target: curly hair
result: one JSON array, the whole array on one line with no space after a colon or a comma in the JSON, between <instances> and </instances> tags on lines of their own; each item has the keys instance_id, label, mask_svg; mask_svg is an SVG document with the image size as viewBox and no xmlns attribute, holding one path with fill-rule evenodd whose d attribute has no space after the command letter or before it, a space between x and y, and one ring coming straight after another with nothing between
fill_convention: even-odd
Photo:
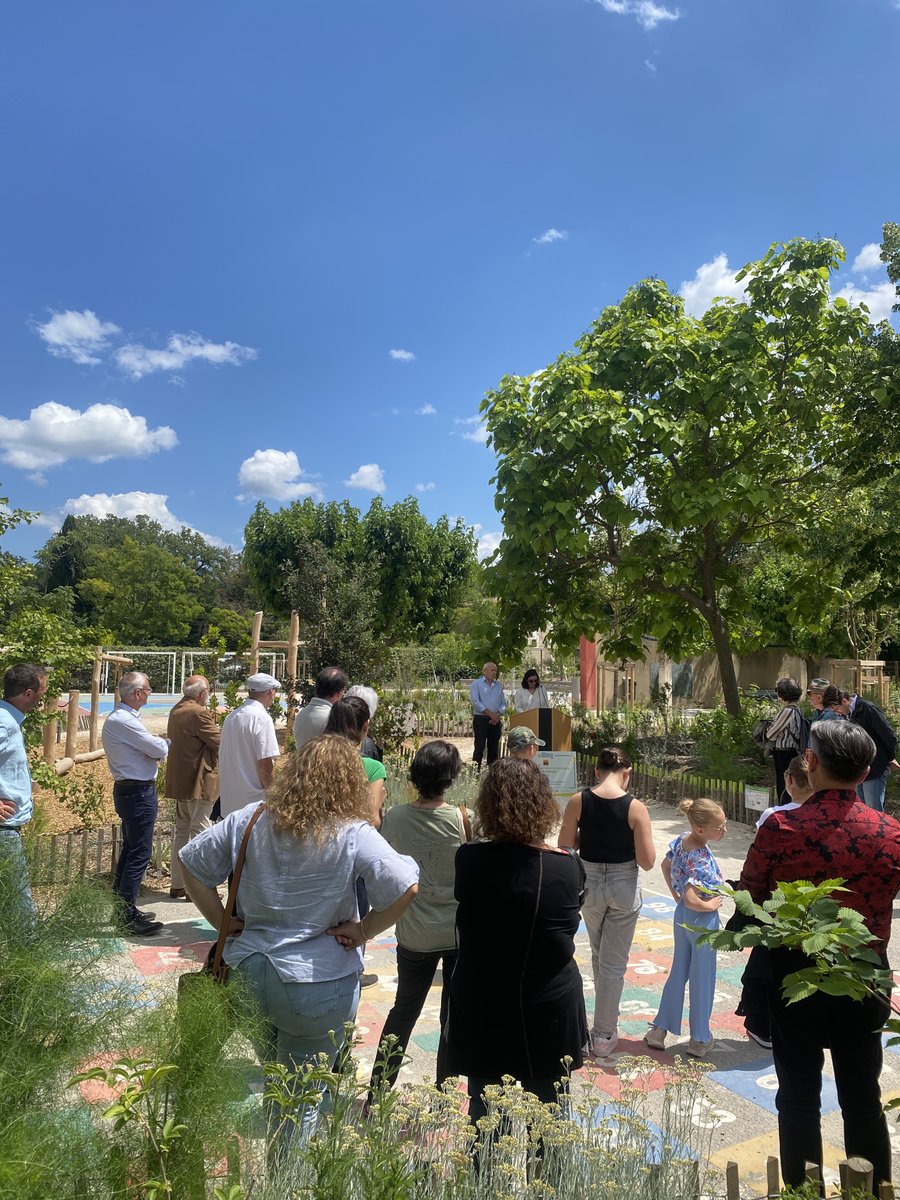
<instances>
[{"instance_id":1,"label":"curly hair","mask_svg":"<svg viewBox=\"0 0 900 1200\"><path fill-rule=\"evenodd\" d=\"M342 824L353 819L367 821L370 815L370 804L365 773L358 749L348 738L335 734L325 734L311 740L290 757L267 794L267 809L276 827L299 838L311 837L318 846Z\"/></svg>"},{"instance_id":2,"label":"curly hair","mask_svg":"<svg viewBox=\"0 0 900 1200\"><path fill-rule=\"evenodd\" d=\"M560 812L546 777L532 761L508 757L498 760L488 768L482 779L475 805L476 816L484 836L493 841L527 844L544 841L560 821Z\"/></svg>"}]
</instances>

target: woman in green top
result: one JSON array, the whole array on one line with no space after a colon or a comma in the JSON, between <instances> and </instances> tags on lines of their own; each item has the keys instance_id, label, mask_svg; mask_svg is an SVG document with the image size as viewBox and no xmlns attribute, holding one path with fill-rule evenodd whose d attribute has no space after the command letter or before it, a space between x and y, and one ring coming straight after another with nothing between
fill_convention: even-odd
<instances>
[{"instance_id":1,"label":"woman in green top","mask_svg":"<svg viewBox=\"0 0 900 1200\"><path fill-rule=\"evenodd\" d=\"M324 732L337 734L346 737L360 747L367 736L370 719L370 708L361 696L348 696L333 704ZM385 784L386 770L383 764L376 759L362 756L361 760L366 774L371 805L370 823L377 829L381 827L386 790Z\"/></svg>"},{"instance_id":2,"label":"woman in green top","mask_svg":"<svg viewBox=\"0 0 900 1200\"><path fill-rule=\"evenodd\" d=\"M412 1032L425 1002L439 964L443 969L436 1079L439 1088L447 1077L445 1031L449 986L457 955L455 930L456 902L454 895L456 853L460 845L469 840L470 816L466 809L445 803L444 795L459 774L461 763L456 747L440 739L423 745L412 760L409 777L417 793L415 801L390 808L386 814L380 832L393 848L414 858L420 869L418 898L396 924L398 981L396 998L386 1020L370 1085L370 1099L377 1089L394 1085ZM397 1042L388 1047L386 1040L393 1035Z\"/></svg>"}]
</instances>

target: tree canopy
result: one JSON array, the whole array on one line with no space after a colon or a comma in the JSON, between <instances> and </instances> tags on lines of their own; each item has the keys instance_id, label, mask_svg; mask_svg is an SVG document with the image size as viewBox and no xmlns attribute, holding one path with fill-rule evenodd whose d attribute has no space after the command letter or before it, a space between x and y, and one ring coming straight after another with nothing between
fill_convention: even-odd
<instances>
[{"instance_id":1,"label":"tree canopy","mask_svg":"<svg viewBox=\"0 0 900 1200\"><path fill-rule=\"evenodd\" d=\"M830 295L829 280L845 256L836 241L794 239L742 269L747 299L716 301L700 319L685 313L683 300L658 279L644 279L604 312L570 352L532 377L506 376L481 404L498 461L496 505L503 517L504 535L490 571L505 652L516 653L532 630L548 626L563 650L596 632L610 657L641 657L643 634L656 634L664 651L676 657L714 645L729 711L740 711L732 651L768 639L768 631L758 625L748 582L747 550L794 552L803 547L804 532L824 505L838 504L854 473L872 469L855 444L855 415L876 405L890 410L898 394L896 377L872 350L872 335L864 311ZM878 455L879 471L893 479L897 457Z\"/></svg>"},{"instance_id":2,"label":"tree canopy","mask_svg":"<svg viewBox=\"0 0 900 1200\"><path fill-rule=\"evenodd\" d=\"M245 528L245 565L267 608L284 615L295 605L307 623L312 617L302 598L316 592L322 579L327 580L326 593L319 598L327 605L339 603L337 594L353 573L355 590L364 583L371 586L371 603L367 605L372 637L382 644L424 638L445 628L475 562L473 533L459 520L452 524L445 515L431 525L412 497L388 507L377 497L364 516L347 502L317 503L309 498L273 512L260 502ZM319 547L325 556L310 554L312 545Z\"/></svg>"}]
</instances>

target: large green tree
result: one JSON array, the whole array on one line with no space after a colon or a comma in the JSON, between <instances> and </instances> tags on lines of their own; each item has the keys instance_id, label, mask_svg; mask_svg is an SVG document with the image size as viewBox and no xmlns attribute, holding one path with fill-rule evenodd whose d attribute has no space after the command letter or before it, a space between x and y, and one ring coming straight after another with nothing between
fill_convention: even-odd
<instances>
[{"instance_id":1,"label":"large green tree","mask_svg":"<svg viewBox=\"0 0 900 1200\"><path fill-rule=\"evenodd\" d=\"M192 622L202 610L200 600L201 584L196 574L174 554L158 545L149 544L141 545L127 536L121 546L95 550L90 553L85 569L86 573L79 585L79 593L89 601L115 639L126 643L168 645L184 643Z\"/></svg>"},{"instance_id":2,"label":"large green tree","mask_svg":"<svg viewBox=\"0 0 900 1200\"><path fill-rule=\"evenodd\" d=\"M318 504L309 498L273 512L259 503L245 530L244 563L267 608L284 615L296 604L296 595L316 589L323 563L310 558L309 547L314 543L326 551L329 602L334 605L345 578L361 578L372 584L373 606L370 616L373 637L381 643L390 644L413 639L422 640L445 627L475 563L474 540L470 530L459 520L452 524L443 516L431 525L412 497L388 507L378 497L364 516L346 502Z\"/></svg>"},{"instance_id":3,"label":"large green tree","mask_svg":"<svg viewBox=\"0 0 900 1200\"><path fill-rule=\"evenodd\" d=\"M765 544L797 550L818 505L837 503L848 480L839 469L810 486L823 462L853 469L854 417L876 394L885 406L896 403L893 378L867 350L872 335L864 312L830 295L829 280L845 256L838 242L797 240L771 248L763 259L742 269L746 300L715 302L700 319L686 314L683 301L660 280L644 279L601 316L570 352L533 377L505 377L481 405L498 462L496 504L503 516L504 536L491 570L504 648L516 654L532 630L549 626L561 650L596 631L611 657L640 657L642 634L653 632L666 652L677 657L712 644L717 654L727 709L736 714L741 709L732 652L767 636L753 621L745 550ZM880 457L881 472L894 476L896 462Z\"/></svg>"}]
</instances>

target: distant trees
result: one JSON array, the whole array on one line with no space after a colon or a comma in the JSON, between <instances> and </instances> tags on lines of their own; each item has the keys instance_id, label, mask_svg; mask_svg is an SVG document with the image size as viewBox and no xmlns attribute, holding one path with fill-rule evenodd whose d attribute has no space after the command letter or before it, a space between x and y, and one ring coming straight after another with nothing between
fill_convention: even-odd
<instances>
[{"instance_id":1,"label":"distant trees","mask_svg":"<svg viewBox=\"0 0 900 1200\"><path fill-rule=\"evenodd\" d=\"M474 537L460 519L452 524L445 515L432 524L423 516L414 498L387 507L377 498L364 516L347 503L316 503L311 498L272 512L259 503L245 530L244 563L267 608L284 615L292 608L299 610L307 650L314 648L311 661L359 662L369 676L389 646L406 641L423 641L436 632L445 630L475 565Z\"/></svg>"}]
</instances>

